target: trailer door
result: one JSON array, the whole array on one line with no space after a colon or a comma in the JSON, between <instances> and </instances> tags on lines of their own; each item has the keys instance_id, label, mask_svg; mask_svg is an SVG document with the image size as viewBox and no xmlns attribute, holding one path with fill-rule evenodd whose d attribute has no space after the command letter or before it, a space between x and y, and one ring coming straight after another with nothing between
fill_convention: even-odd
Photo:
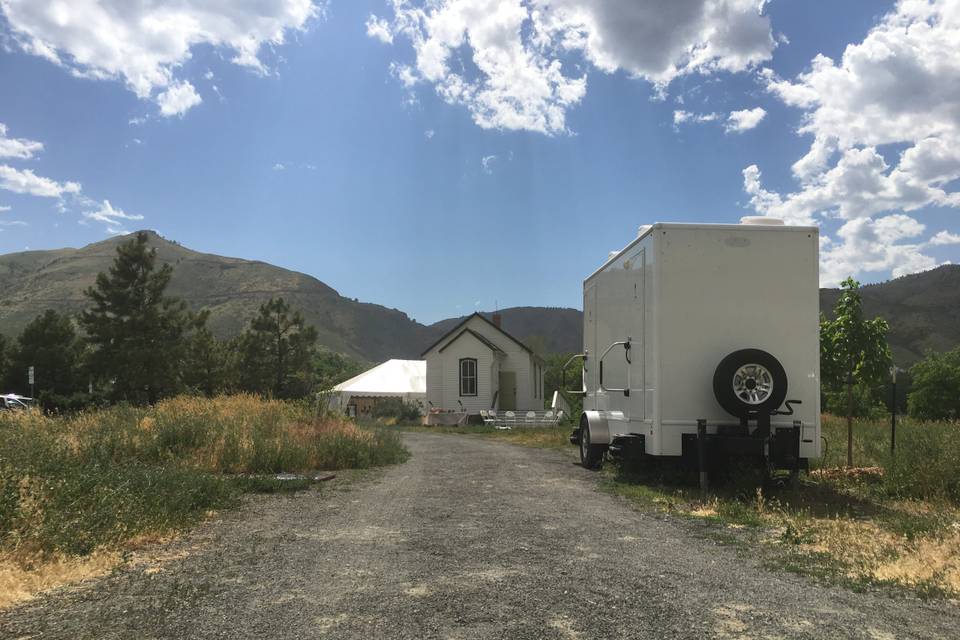
<instances>
[{"instance_id":1,"label":"trailer door","mask_svg":"<svg viewBox=\"0 0 960 640\"><path fill-rule=\"evenodd\" d=\"M584 410L594 410L598 408L596 404L597 398L596 360L598 356L596 342L596 285L593 284L584 288L584 300L583 304L584 316L584 351L588 356L584 362L584 375L583 382L586 393L584 400Z\"/></svg>"},{"instance_id":2,"label":"trailer door","mask_svg":"<svg viewBox=\"0 0 960 640\"><path fill-rule=\"evenodd\" d=\"M632 306L630 314L628 334L631 338L630 388L630 397L627 406L627 416L632 420L642 420L645 416L645 393L646 383L645 379L646 333L645 329L646 315L646 271L647 267L646 248L642 248L639 252L633 256L630 272L632 273Z\"/></svg>"}]
</instances>

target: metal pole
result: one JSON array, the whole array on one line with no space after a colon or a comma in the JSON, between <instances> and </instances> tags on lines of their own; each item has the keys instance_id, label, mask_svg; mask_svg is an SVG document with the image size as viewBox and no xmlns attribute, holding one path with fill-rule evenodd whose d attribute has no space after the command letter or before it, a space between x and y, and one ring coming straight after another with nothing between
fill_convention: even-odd
<instances>
[{"instance_id":1,"label":"metal pole","mask_svg":"<svg viewBox=\"0 0 960 640\"><path fill-rule=\"evenodd\" d=\"M698 438L697 442L698 450L698 458L699 480L701 493L704 497L709 490L708 476L706 462L706 419L697 419Z\"/></svg>"}]
</instances>

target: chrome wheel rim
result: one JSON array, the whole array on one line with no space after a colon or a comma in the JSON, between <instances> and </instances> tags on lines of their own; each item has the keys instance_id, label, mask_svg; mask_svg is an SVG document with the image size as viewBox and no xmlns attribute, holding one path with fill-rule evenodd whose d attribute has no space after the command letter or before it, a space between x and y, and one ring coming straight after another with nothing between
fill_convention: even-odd
<instances>
[{"instance_id":1,"label":"chrome wheel rim","mask_svg":"<svg viewBox=\"0 0 960 640\"><path fill-rule=\"evenodd\" d=\"M586 429L581 428L580 441L580 447L581 461L586 460L588 451L589 443L589 435Z\"/></svg>"},{"instance_id":2,"label":"chrome wheel rim","mask_svg":"<svg viewBox=\"0 0 960 640\"><path fill-rule=\"evenodd\" d=\"M734 374L732 384L735 395L743 402L749 405L757 405L761 404L770 398L774 387L773 376L767 368L759 364L752 363L741 366Z\"/></svg>"}]
</instances>

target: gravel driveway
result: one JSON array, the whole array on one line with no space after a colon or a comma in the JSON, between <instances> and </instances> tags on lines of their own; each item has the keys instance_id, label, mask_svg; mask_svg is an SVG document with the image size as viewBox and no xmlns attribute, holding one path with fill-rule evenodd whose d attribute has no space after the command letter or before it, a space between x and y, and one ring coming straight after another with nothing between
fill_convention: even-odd
<instances>
[{"instance_id":1,"label":"gravel driveway","mask_svg":"<svg viewBox=\"0 0 960 640\"><path fill-rule=\"evenodd\" d=\"M85 638L724 638L960 638L960 607L942 602L929 603L821 587L802 577L765 571L733 550L697 536L694 523L637 512L620 499L595 491L595 476L556 452L524 448L471 437L412 433L404 435L413 456L409 462L343 488L305 492L289 497L261 497L163 548L164 563L131 565L101 580L46 596L0 615L0 637Z\"/></svg>"}]
</instances>

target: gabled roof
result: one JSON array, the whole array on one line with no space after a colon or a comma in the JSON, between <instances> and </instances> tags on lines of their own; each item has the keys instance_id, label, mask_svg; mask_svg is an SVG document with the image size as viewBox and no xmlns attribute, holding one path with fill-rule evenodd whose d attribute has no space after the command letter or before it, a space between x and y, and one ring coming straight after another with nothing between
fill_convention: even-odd
<instances>
[{"instance_id":1,"label":"gabled roof","mask_svg":"<svg viewBox=\"0 0 960 640\"><path fill-rule=\"evenodd\" d=\"M461 330L472 318L477 317L484 321L507 338L535 357L539 357L527 346L522 342L498 326L479 312L475 312L467 317L422 352L421 357L423 357L444 341L451 335L457 334L455 339L460 337ZM470 331L477 336L477 332Z\"/></svg>"},{"instance_id":2,"label":"gabled roof","mask_svg":"<svg viewBox=\"0 0 960 640\"><path fill-rule=\"evenodd\" d=\"M458 340L464 334L468 333L475 337L475 338L495 352L504 353L503 350L493 343L483 335L469 328L465 328L453 338L447 342L444 346L439 349L439 352L442 352L452 344Z\"/></svg>"}]
</instances>

